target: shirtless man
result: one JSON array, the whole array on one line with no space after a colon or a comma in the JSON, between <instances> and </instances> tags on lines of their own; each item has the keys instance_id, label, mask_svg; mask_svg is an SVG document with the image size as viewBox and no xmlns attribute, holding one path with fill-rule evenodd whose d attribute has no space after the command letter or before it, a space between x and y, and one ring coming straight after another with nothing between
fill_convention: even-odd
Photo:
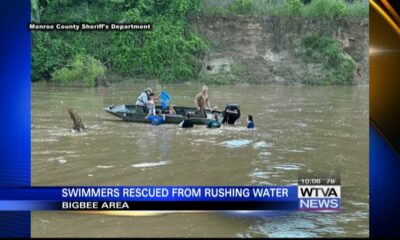
<instances>
[{"instance_id":1,"label":"shirtless man","mask_svg":"<svg viewBox=\"0 0 400 240\"><path fill-rule=\"evenodd\" d=\"M211 108L210 105L208 98L208 87L205 85L203 85L201 92L196 95L195 100L195 104L197 109L197 113L196 115L201 118L206 118L207 116L206 109L210 109Z\"/></svg>"}]
</instances>

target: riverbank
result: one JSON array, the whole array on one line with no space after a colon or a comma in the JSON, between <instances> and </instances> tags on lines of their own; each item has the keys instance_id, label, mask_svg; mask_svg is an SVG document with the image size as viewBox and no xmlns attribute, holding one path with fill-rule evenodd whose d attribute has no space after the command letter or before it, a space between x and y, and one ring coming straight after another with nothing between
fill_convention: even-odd
<instances>
[{"instance_id":1,"label":"riverbank","mask_svg":"<svg viewBox=\"0 0 400 240\"><path fill-rule=\"evenodd\" d=\"M202 68L199 75L200 79L210 83L225 84L247 83L252 84L272 84L293 85L298 84L317 85L344 84L355 85L368 83L369 70L368 66L368 18L348 17L337 20L298 17L294 18L276 16L272 17L258 16L233 16L229 17L219 16L212 18L200 16L195 23L194 27L201 37L211 45L202 62ZM345 60L352 64L349 68L343 64ZM343 82L335 81L343 76Z\"/></svg>"},{"instance_id":2,"label":"riverbank","mask_svg":"<svg viewBox=\"0 0 400 240\"><path fill-rule=\"evenodd\" d=\"M198 82L213 85L252 85L267 84L290 85L361 85L369 83L368 54L368 18L362 17L346 17L336 20L304 17L266 16L247 16L243 15L229 16L215 16L211 18L205 15L199 15L192 24L192 29L207 43L208 48L203 57L196 59L198 68L196 77L187 78L182 82ZM93 86L104 86L123 81L142 83L149 80L161 83L171 83L181 81L169 80L147 74L132 74L124 75L109 66L101 76L96 78ZM81 80L69 82L69 86L85 86ZM346 61L349 65L342 64Z\"/></svg>"},{"instance_id":3,"label":"riverbank","mask_svg":"<svg viewBox=\"0 0 400 240\"><path fill-rule=\"evenodd\" d=\"M368 2L336 0L257 0L191 1L173 0L165 1L162 6L154 2L125 5L114 1L99 3L89 1L78 4L67 4L55 2L44 3L33 0L32 9L33 20L39 23L53 22L62 20L68 23L91 22L95 19L102 19L106 22L136 22L140 20L152 23L153 29L149 31L32 31L32 81L46 80L61 86L106 86L110 83L132 79L156 79L161 83L180 83L188 81L222 85L250 84L309 85L354 85L368 83ZM61 6L64 10L59 12Z\"/></svg>"}]
</instances>

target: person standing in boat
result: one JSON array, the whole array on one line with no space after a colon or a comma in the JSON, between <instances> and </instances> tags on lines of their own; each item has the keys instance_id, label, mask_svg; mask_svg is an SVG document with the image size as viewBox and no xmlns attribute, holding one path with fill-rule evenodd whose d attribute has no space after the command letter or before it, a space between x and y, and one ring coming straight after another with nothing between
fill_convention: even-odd
<instances>
[{"instance_id":1,"label":"person standing in boat","mask_svg":"<svg viewBox=\"0 0 400 240\"><path fill-rule=\"evenodd\" d=\"M149 113L149 115L156 115L156 109L155 104L154 93L150 93L148 96L148 101L147 106Z\"/></svg>"},{"instance_id":2,"label":"person standing in boat","mask_svg":"<svg viewBox=\"0 0 400 240\"><path fill-rule=\"evenodd\" d=\"M196 95L195 100L195 104L197 109L196 113L197 117L202 118L207 118L207 114L206 109L211 109L208 97L208 87L205 85L203 85L201 92Z\"/></svg>"},{"instance_id":3,"label":"person standing in boat","mask_svg":"<svg viewBox=\"0 0 400 240\"><path fill-rule=\"evenodd\" d=\"M149 102L149 97L151 93L153 93L151 88L147 88L141 93L137 99L136 104L136 112L138 112L147 113L148 111L147 105Z\"/></svg>"}]
</instances>

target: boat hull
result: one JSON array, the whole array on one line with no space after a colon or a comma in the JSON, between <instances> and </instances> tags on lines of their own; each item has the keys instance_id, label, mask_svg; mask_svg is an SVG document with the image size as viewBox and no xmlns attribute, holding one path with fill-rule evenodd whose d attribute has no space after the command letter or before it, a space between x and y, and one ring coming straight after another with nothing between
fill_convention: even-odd
<instances>
[{"instance_id":1,"label":"boat hull","mask_svg":"<svg viewBox=\"0 0 400 240\"><path fill-rule=\"evenodd\" d=\"M145 119L148 113L138 112L136 110L136 105L112 105L103 109L105 111L123 120L128 122L149 123L149 121ZM178 124L184 120L184 116L188 113L193 116L197 108L185 107L174 107L177 114L175 115L168 114L164 114L165 116L165 123L172 124ZM192 117L190 118L193 123L199 125L207 125L208 120L212 118L212 112L208 110L207 113L207 118L200 118ZM156 110L157 109L161 110L161 106L156 106Z\"/></svg>"}]
</instances>

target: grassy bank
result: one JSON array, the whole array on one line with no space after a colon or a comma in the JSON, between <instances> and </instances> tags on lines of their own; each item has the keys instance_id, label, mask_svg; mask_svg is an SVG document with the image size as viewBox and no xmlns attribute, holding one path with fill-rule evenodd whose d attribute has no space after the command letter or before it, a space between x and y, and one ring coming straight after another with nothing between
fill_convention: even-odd
<instances>
[{"instance_id":1,"label":"grassy bank","mask_svg":"<svg viewBox=\"0 0 400 240\"><path fill-rule=\"evenodd\" d=\"M231 16L236 15L267 16L312 17L324 17L332 19L348 16L363 17L367 17L369 13L369 7L368 2L361 0L346 1L344 0L204 0L200 2L200 12L205 15L218 15Z\"/></svg>"}]
</instances>

